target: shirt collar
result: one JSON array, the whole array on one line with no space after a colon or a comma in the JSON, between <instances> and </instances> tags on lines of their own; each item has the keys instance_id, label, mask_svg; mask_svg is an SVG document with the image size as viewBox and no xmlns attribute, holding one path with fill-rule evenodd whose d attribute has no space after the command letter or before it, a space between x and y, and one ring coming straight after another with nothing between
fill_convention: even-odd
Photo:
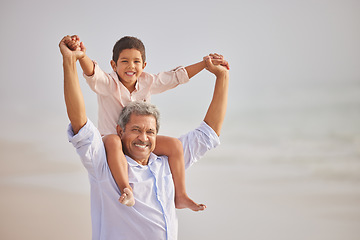
<instances>
[{"instance_id":1,"label":"shirt collar","mask_svg":"<svg viewBox=\"0 0 360 240\"><path fill-rule=\"evenodd\" d=\"M123 86L125 87L120 80L117 73L113 70L110 74L115 80ZM139 81L137 80L135 84L135 88L137 92L139 89Z\"/></svg>"},{"instance_id":2,"label":"shirt collar","mask_svg":"<svg viewBox=\"0 0 360 240\"><path fill-rule=\"evenodd\" d=\"M144 166L138 163L130 157L126 155L125 157L126 157L128 163L131 167L135 167L139 166L142 167ZM158 156L152 153L151 153L149 157L148 165L151 165L158 157Z\"/></svg>"}]
</instances>

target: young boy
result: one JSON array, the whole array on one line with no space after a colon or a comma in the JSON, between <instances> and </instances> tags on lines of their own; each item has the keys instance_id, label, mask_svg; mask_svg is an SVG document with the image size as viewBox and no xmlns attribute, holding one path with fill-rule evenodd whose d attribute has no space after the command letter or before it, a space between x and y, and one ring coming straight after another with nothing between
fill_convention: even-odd
<instances>
[{"instance_id":1,"label":"young boy","mask_svg":"<svg viewBox=\"0 0 360 240\"><path fill-rule=\"evenodd\" d=\"M109 74L102 71L94 60L93 62L86 54L79 61L87 82L91 88L98 95L99 111L98 128L103 137L109 167L121 193L119 202L128 206L133 206L135 203L131 187L128 181L127 161L122 150L122 144L120 139L116 132L117 121L122 108L130 102L135 100L150 101L151 94L157 94L175 87L180 84L188 82L190 78L198 73L206 67L204 61L185 67L179 67L169 72L165 72L154 75L143 72L146 65L145 48L143 44L139 39L132 37L123 37L114 45L111 63L113 72ZM176 208L188 208L194 211L204 210L207 206L196 203L187 196L185 185L185 172L182 145L178 139L164 136L158 136L156 140L157 144L154 153L157 155L164 155L168 156L169 164L172 174L175 188L175 204ZM76 35L71 37L67 36L66 44L72 50L80 50L86 52L84 45ZM215 54L211 54L214 63L223 65L228 67L228 65L221 55ZM139 148L146 146L138 144L134 146Z\"/></svg>"}]
</instances>

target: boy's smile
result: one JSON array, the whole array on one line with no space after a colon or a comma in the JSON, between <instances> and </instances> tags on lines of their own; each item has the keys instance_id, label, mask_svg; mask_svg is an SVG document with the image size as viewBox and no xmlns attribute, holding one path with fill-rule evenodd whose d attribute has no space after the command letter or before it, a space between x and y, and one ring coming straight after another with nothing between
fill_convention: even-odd
<instances>
[{"instance_id":1,"label":"boy's smile","mask_svg":"<svg viewBox=\"0 0 360 240\"><path fill-rule=\"evenodd\" d=\"M124 73L128 76L132 76L135 75L135 72L126 72Z\"/></svg>"},{"instance_id":2,"label":"boy's smile","mask_svg":"<svg viewBox=\"0 0 360 240\"><path fill-rule=\"evenodd\" d=\"M113 68L113 69L117 74L119 78L119 79L127 89L131 92L135 90L135 85L138 78L139 78L143 71L146 65L146 62L143 62L140 51L136 49L123 49L125 50L121 51L117 62L116 64L112 59L111 64Z\"/></svg>"}]
</instances>

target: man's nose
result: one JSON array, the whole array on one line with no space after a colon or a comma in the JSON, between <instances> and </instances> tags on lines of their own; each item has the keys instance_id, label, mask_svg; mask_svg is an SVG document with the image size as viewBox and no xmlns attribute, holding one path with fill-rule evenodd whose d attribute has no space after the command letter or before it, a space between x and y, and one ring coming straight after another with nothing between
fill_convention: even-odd
<instances>
[{"instance_id":1,"label":"man's nose","mask_svg":"<svg viewBox=\"0 0 360 240\"><path fill-rule=\"evenodd\" d=\"M138 137L139 139L140 140L144 142L148 140L148 136L147 138L146 132L141 132L143 133L140 133Z\"/></svg>"}]
</instances>

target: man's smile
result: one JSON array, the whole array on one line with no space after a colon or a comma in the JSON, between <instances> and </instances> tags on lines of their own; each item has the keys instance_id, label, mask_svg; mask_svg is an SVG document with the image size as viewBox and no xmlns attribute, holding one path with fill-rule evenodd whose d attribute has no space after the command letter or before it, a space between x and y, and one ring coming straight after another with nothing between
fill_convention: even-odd
<instances>
[{"instance_id":1,"label":"man's smile","mask_svg":"<svg viewBox=\"0 0 360 240\"><path fill-rule=\"evenodd\" d=\"M144 149L147 147L149 147L149 144L143 143L141 143L137 142L139 143L134 143L134 146L137 147Z\"/></svg>"}]
</instances>

